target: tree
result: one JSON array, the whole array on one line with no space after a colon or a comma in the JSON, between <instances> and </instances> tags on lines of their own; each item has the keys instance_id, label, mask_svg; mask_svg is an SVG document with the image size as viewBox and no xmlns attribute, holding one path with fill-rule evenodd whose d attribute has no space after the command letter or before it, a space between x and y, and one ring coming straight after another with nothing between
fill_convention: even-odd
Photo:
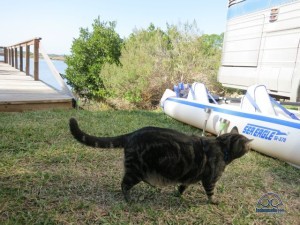
<instances>
[{"instance_id":1,"label":"tree","mask_svg":"<svg viewBox=\"0 0 300 225\"><path fill-rule=\"evenodd\" d=\"M153 95L157 96L154 101L157 103L157 99L161 97L157 89L161 87L161 83L164 82L161 76L166 78L167 74L164 69L164 64L168 59L168 49L171 48L169 39L166 33L151 23L147 29L136 29L129 37L124 40L124 46L122 49L122 56L120 59L122 63L122 67L118 67L114 65L105 66L102 72L105 86L110 90L110 97L117 99L122 99L122 101L132 103L141 107L146 107L152 104Z\"/></svg>"},{"instance_id":2,"label":"tree","mask_svg":"<svg viewBox=\"0 0 300 225\"><path fill-rule=\"evenodd\" d=\"M69 84L79 96L97 99L103 99L107 93L101 75L101 70L105 64L112 64L121 65L119 58L121 57L122 40L115 31L116 22L101 22L99 16L92 25L92 29L91 33L87 28L80 28L80 34L78 38L73 40L71 51L71 55L66 57L66 64L68 65L65 76Z\"/></svg>"},{"instance_id":3,"label":"tree","mask_svg":"<svg viewBox=\"0 0 300 225\"><path fill-rule=\"evenodd\" d=\"M219 53L222 48L223 45L224 33L223 33L219 35L215 34L210 34L212 35L205 34L201 36L202 44L203 45L202 50L205 55L209 56L214 55Z\"/></svg>"}]
</instances>

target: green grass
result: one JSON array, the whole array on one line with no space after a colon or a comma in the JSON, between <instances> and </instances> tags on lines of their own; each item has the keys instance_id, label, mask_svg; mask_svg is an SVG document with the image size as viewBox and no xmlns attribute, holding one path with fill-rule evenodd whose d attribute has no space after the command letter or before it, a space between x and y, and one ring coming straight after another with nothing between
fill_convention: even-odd
<instances>
[{"instance_id":1,"label":"green grass","mask_svg":"<svg viewBox=\"0 0 300 225\"><path fill-rule=\"evenodd\" d=\"M69 110L71 111L52 111L17 113L0 113L0 224L156 224L298 224L300 216L300 170L293 167L283 162L260 154L253 151L229 166L218 183L216 197L221 201L219 205L207 205L204 190L200 185L191 186L181 198L175 196L174 187L168 187L160 189L141 183L132 189L132 196L135 201L129 205L124 202L120 189L120 183L122 175L123 152L119 149L95 149L84 146L76 142L68 132L68 119L72 116L77 118L82 128L88 132L97 135L115 135L127 132L149 125L173 128L189 134L200 134L201 131L176 121L157 111L105 111L93 112ZM272 215L255 212L256 203L261 196L268 192L274 192L278 194L284 203L285 213Z\"/></svg>"}]
</instances>

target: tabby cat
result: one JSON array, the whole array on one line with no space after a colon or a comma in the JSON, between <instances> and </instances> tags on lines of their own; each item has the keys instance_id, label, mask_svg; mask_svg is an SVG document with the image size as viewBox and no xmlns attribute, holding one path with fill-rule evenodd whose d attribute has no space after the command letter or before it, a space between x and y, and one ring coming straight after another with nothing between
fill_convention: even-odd
<instances>
[{"instance_id":1,"label":"tabby cat","mask_svg":"<svg viewBox=\"0 0 300 225\"><path fill-rule=\"evenodd\" d=\"M189 185L201 181L207 194L209 203L216 203L213 198L215 185L221 176L226 166L235 159L240 157L247 153L250 149L248 144L251 140L242 135L235 133L230 133L224 134L216 138L200 137L194 135L190 136L171 129L160 128L156 127L145 127L130 133L114 137L98 137L87 134L80 129L76 120L72 117L69 124L71 132L75 139L84 144L89 146L103 148L124 148L124 166L125 170L121 186L122 192L126 201L130 199L129 192L132 187L142 181L154 186L159 185L180 184L178 188L179 194L182 194Z\"/></svg>"}]
</instances>

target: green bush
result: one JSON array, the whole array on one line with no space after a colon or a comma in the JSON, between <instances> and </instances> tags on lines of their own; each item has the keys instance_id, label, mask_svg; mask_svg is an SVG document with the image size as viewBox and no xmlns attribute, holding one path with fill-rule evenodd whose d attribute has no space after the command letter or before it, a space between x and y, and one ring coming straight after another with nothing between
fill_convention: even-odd
<instances>
[{"instance_id":1,"label":"green bush","mask_svg":"<svg viewBox=\"0 0 300 225\"><path fill-rule=\"evenodd\" d=\"M92 25L93 30L90 32L87 27L86 29L81 28L79 37L72 42L71 55L66 57L66 64L68 65L65 76L68 81L68 83L73 89L80 96L96 99L102 99L108 96L101 75L101 71L105 63L106 64L111 64L120 65L119 58L121 54L121 50L122 40L115 31L116 22L101 22L99 17Z\"/></svg>"},{"instance_id":2,"label":"green bush","mask_svg":"<svg viewBox=\"0 0 300 225\"><path fill-rule=\"evenodd\" d=\"M197 81L205 83L209 89L220 93L220 86L217 81L217 74L221 59L221 50L223 39L223 34L219 35L203 35L198 28L196 22L174 25L167 24L166 32L152 24L146 29L135 30L127 39L121 40L119 36L115 31L115 22L101 22L98 17L92 25L92 33L87 29L81 28L79 38L74 39L71 51L71 55L66 58L66 62L68 66L66 73L66 77L75 92L81 96L93 99L109 101L112 99L117 99L121 102L128 102L139 108L149 108L158 105L160 99L165 89L170 88L175 84L179 82L191 83Z\"/></svg>"},{"instance_id":3,"label":"green bush","mask_svg":"<svg viewBox=\"0 0 300 225\"><path fill-rule=\"evenodd\" d=\"M202 35L198 30L196 22L190 24L168 25L166 31L157 28L152 24L146 29L135 30L124 42L120 59L122 67L106 64L101 72L101 76L103 79L104 85L112 98L124 100L132 103L141 108L148 108L157 105L165 89L170 88L175 84L179 82L191 83L195 81L204 82L209 88L217 91L220 87L217 82L216 78L221 58L221 50L223 35Z\"/></svg>"}]
</instances>

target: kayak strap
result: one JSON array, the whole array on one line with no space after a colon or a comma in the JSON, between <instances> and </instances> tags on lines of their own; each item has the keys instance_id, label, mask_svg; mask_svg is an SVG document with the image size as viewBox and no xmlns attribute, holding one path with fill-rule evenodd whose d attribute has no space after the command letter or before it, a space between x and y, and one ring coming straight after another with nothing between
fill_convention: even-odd
<instances>
[{"instance_id":1,"label":"kayak strap","mask_svg":"<svg viewBox=\"0 0 300 225\"><path fill-rule=\"evenodd\" d=\"M218 105L217 101L215 99L207 89L206 88L207 92L207 93L210 98L214 103L214 104Z\"/></svg>"},{"instance_id":2,"label":"kayak strap","mask_svg":"<svg viewBox=\"0 0 300 225\"><path fill-rule=\"evenodd\" d=\"M191 91L192 97L194 100L196 99L195 92L193 88L192 89L192 85L189 85L189 90Z\"/></svg>"},{"instance_id":3,"label":"kayak strap","mask_svg":"<svg viewBox=\"0 0 300 225\"><path fill-rule=\"evenodd\" d=\"M260 108L259 107L255 101L252 97L247 91L245 95L245 96L256 110L256 111L261 112Z\"/></svg>"},{"instance_id":4,"label":"kayak strap","mask_svg":"<svg viewBox=\"0 0 300 225\"><path fill-rule=\"evenodd\" d=\"M193 89L193 85L189 85L189 89L191 92L193 100L196 100L196 96L194 88L195 88L198 83L195 83L194 87ZM217 104L218 105L217 101L215 99L204 85L205 91L206 89L207 97L208 97L215 103L213 104ZM209 98L208 101L209 103Z\"/></svg>"},{"instance_id":5,"label":"kayak strap","mask_svg":"<svg viewBox=\"0 0 300 225\"><path fill-rule=\"evenodd\" d=\"M289 111L279 103L276 101L271 97L270 98L271 102L276 106L279 108L285 113L293 119L298 120L300 119L293 113L292 113Z\"/></svg>"}]
</instances>

